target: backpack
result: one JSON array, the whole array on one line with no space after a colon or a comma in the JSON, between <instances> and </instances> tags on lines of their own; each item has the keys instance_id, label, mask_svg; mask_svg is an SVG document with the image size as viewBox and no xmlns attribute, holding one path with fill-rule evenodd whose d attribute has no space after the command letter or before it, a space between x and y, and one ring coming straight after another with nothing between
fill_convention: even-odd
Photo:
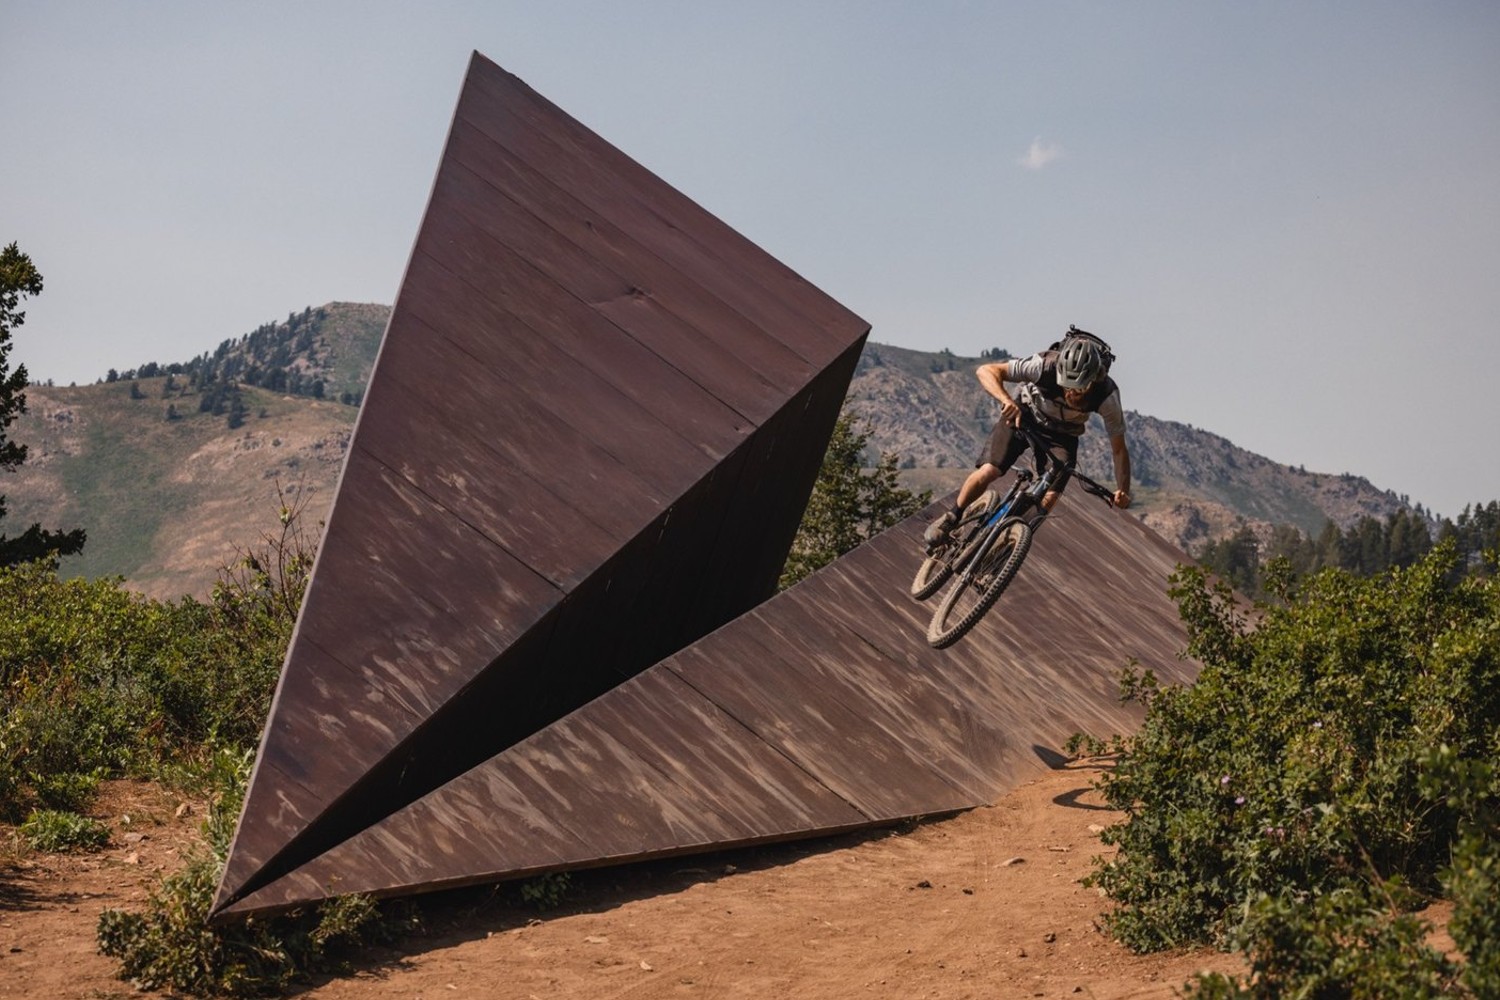
<instances>
[{"instance_id":1,"label":"backpack","mask_svg":"<svg viewBox=\"0 0 1500 1000\"><path fill-rule=\"evenodd\" d=\"M1052 351L1060 351L1064 340L1075 337L1087 340L1096 345L1100 352L1104 367L1104 376L1108 375L1115 357L1109 345L1096 335L1071 325L1064 339L1053 343L1048 349Z\"/></svg>"}]
</instances>

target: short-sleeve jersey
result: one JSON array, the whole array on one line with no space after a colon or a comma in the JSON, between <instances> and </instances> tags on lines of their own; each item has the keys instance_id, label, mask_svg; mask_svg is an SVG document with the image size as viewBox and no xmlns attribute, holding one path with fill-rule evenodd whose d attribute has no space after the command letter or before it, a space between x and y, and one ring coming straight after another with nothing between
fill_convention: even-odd
<instances>
[{"instance_id":1,"label":"short-sleeve jersey","mask_svg":"<svg viewBox=\"0 0 1500 1000\"><path fill-rule=\"evenodd\" d=\"M1111 378L1104 376L1088 390L1080 407L1072 407L1065 402L1056 378L1057 351L1047 350L1022 359L1012 359L1007 362L1005 381L1023 384L1020 393L1022 404L1028 406L1045 428L1080 437L1086 429L1089 414L1097 412L1103 422L1106 433L1112 438L1125 434L1125 419L1118 388Z\"/></svg>"}]
</instances>

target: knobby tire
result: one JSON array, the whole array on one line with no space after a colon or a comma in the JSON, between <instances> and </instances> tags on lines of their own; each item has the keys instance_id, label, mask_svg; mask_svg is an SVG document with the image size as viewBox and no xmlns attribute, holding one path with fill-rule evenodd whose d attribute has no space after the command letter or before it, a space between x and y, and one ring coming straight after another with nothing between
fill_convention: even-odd
<instances>
[{"instance_id":1,"label":"knobby tire","mask_svg":"<svg viewBox=\"0 0 1500 1000\"><path fill-rule=\"evenodd\" d=\"M995 509L999 499L994 492L987 490L967 506L963 515L951 534L951 541L940 550L924 558L917 571L910 586L909 593L916 600L925 600L940 589L952 575L957 558L949 558L950 553L967 544L975 526Z\"/></svg>"},{"instance_id":2,"label":"knobby tire","mask_svg":"<svg viewBox=\"0 0 1500 1000\"><path fill-rule=\"evenodd\" d=\"M1032 537L1032 528L1022 520L1002 521L992 548L981 556L982 564L955 577L934 614L927 631L927 640L933 648L942 649L951 645L970 631L989 610L1014 577L1029 550ZM963 607L966 599L974 601L971 605Z\"/></svg>"}]
</instances>

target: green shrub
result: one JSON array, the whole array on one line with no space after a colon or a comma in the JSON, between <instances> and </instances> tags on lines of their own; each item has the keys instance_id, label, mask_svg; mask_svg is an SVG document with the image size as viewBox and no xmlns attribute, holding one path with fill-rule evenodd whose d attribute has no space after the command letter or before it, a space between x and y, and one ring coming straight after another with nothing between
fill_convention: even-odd
<instances>
[{"instance_id":1,"label":"green shrub","mask_svg":"<svg viewBox=\"0 0 1500 1000\"><path fill-rule=\"evenodd\" d=\"M110 836L108 828L96 820L71 812L52 810L39 810L31 813L19 829L22 838L31 849L49 853L97 851L106 846Z\"/></svg>"},{"instance_id":2,"label":"green shrub","mask_svg":"<svg viewBox=\"0 0 1500 1000\"><path fill-rule=\"evenodd\" d=\"M205 843L182 870L164 879L151 893L144 912L136 913L112 909L102 912L96 929L100 952L121 961L120 975L143 988L178 990L194 996L226 995L241 996L274 995L312 972L337 967L343 949L366 940L386 940L400 928L396 921L383 917L370 897L351 896L273 916L255 916L221 926L209 926L208 919L250 769L250 755L220 750L208 772L224 780L214 795L204 827Z\"/></svg>"},{"instance_id":3,"label":"green shrub","mask_svg":"<svg viewBox=\"0 0 1500 1000\"><path fill-rule=\"evenodd\" d=\"M207 919L222 869L222 860L207 852L194 856L183 870L166 878L151 894L144 914L105 909L96 928L101 953L121 960L120 976L147 990L173 989L197 996L223 995L240 996L274 995L312 971L336 966L339 947L360 941L362 929L377 915L375 904L367 897L345 897L324 905L266 918L252 918L223 927L210 927Z\"/></svg>"},{"instance_id":4,"label":"green shrub","mask_svg":"<svg viewBox=\"0 0 1500 1000\"><path fill-rule=\"evenodd\" d=\"M1233 936L1251 959L1251 982L1242 984L1237 977L1202 974L1189 995L1200 997L1240 996L1267 1000L1284 997L1410 998L1414 999L1458 996L1459 966L1425 943L1430 926L1407 911L1412 902L1398 882L1377 886L1356 884L1316 896L1286 892L1260 895L1247 906L1245 919Z\"/></svg>"},{"instance_id":5,"label":"green shrub","mask_svg":"<svg viewBox=\"0 0 1500 1000\"><path fill-rule=\"evenodd\" d=\"M119 580L61 580L54 561L0 568L0 818L14 822L34 808L79 809L87 803L99 776L159 774L214 747L253 747L258 740L311 565L311 549L301 532L299 511L283 502L278 515L279 530L222 571L211 601L158 602L125 590Z\"/></svg>"},{"instance_id":6,"label":"green shrub","mask_svg":"<svg viewBox=\"0 0 1500 1000\"><path fill-rule=\"evenodd\" d=\"M571 875L567 872L554 872L523 881L519 886L519 895L523 902L540 910L554 909L562 904L571 886Z\"/></svg>"},{"instance_id":7,"label":"green shrub","mask_svg":"<svg viewBox=\"0 0 1500 1000\"><path fill-rule=\"evenodd\" d=\"M1455 905L1449 931L1467 960L1463 973L1463 985L1477 997L1500 997L1500 763L1500 752L1493 745L1488 760L1464 760L1446 744L1430 754L1424 774L1424 788L1431 797L1444 801L1459 817L1460 839L1453 850L1451 863L1443 876L1445 890Z\"/></svg>"},{"instance_id":8,"label":"green shrub","mask_svg":"<svg viewBox=\"0 0 1500 1000\"><path fill-rule=\"evenodd\" d=\"M1494 758L1500 731L1500 586L1493 580L1452 580L1453 549L1443 546L1417 565L1367 580L1328 570L1285 594L1285 606L1259 606L1255 629L1227 589L1211 586L1200 569L1180 569L1172 588L1189 631L1189 654L1204 663L1198 682L1186 688L1157 688L1148 674L1128 673L1130 694L1148 705L1145 721L1101 786L1107 801L1126 816L1103 836L1120 851L1089 877L1118 903L1107 919L1116 936L1138 951L1230 939L1253 905L1278 906L1351 890L1399 877L1421 892L1436 892L1458 838L1460 811L1422 786L1430 748L1445 743L1459 762Z\"/></svg>"}]
</instances>

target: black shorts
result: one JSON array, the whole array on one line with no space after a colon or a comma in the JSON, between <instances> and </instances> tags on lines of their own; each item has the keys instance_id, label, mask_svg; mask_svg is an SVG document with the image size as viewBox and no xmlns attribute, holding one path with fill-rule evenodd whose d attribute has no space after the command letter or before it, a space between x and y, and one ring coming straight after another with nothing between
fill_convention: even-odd
<instances>
[{"instance_id":1,"label":"black shorts","mask_svg":"<svg viewBox=\"0 0 1500 1000\"><path fill-rule=\"evenodd\" d=\"M976 467L988 464L997 467L1002 474L1010 470L1014 464L1028 449L1028 440L1001 419L994 426L987 442L976 463ZM1047 432L1023 409L1022 418L1027 427L1048 445L1047 450L1038 452L1038 465L1044 467L1046 461L1062 461L1071 466L1076 460L1079 439L1073 435ZM1053 487L1060 493L1071 476L1066 472Z\"/></svg>"}]
</instances>

